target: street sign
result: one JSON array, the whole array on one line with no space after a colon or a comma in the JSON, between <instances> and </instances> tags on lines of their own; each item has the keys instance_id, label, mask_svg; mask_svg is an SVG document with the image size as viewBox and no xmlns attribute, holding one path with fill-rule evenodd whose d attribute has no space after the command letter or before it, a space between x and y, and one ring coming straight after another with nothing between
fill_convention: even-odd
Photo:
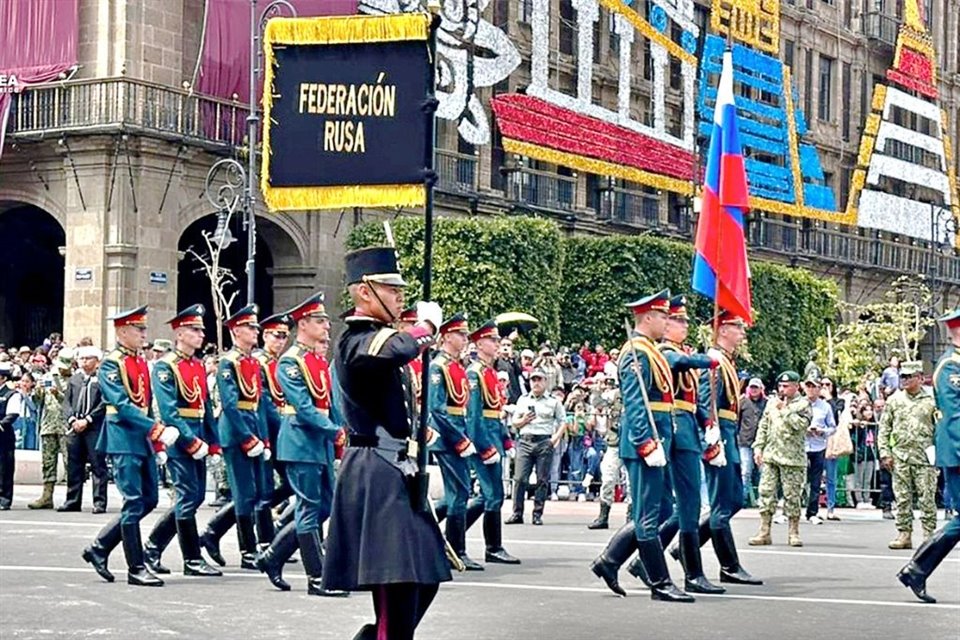
<instances>
[{"instance_id":1,"label":"street sign","mask_svg":"<svg viewBox=\"0 0 960 640\"><path fill-rule=\"evenodd\" d=\"M93 277L92 268L76 268L75 271L75 281L79 282L88 281L92 281Z\"/></svg>"},{"instance_id":2,"label":"street sign","mask_svg":"<svg viewBox=\"0 0 960 640\"><path fill-rule=\"evenodd\" d=\"M150 283L158 285L166 285L168 282L168 277L167 272L150 272Z\"/></svg>"}]
</instances>

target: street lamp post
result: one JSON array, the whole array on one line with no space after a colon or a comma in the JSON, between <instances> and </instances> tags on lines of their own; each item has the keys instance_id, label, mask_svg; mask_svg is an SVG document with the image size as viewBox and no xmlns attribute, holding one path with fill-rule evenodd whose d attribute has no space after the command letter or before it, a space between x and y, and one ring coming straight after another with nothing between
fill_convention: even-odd
<instances>
[{"instance_id":1,"label":"street lamp post","mask_svg":"<svg viewBox=\"0 0 960 640\"><path fill-rule=\"evenodd\" d=\"M266 23L270 18L280 16L286 10L292 17L296 17L296 9L286 0L275 0L267 5L257 20L257 0L250 0L250 43L249 84L249 111L247 119L248 139L248 160L246 174L246 185L244 196L245 225L247 232L247 259L245 269L247 277L247 304L253 303L255 295L256 220L255 216L257 180L256 161L256 145L259 122L259 107L256 92L257 82L262 71L262 53L259 46Z\"/></svg>"},{"instance_id":2,"label":"street lamp post","mask_svg":"<svg viewBox=\"0 0 960 640\"><path fill-rule=\"evenodd\" d=\"M940 315L942 281L943 275L940 268L942 263L943 257L940 252L941 246L947 246L952 253L954 247L957 230L957 222L953 215L952 209L930 201L930 251L928 271L930 278L930 287L931 291L930 310L933 317ZM938 358L938 326L931 332L933 357Z\"/></svg>"}]
</instances>

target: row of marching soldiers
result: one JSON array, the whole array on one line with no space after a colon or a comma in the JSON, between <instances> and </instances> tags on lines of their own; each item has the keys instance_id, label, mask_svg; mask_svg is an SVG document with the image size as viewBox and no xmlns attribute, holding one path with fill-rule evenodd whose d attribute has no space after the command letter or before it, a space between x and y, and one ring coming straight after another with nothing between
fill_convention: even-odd
<instances>
[{"instance_id":1,"label":"row of marching soldiers","mask_svg":"<svg viewBox=\"0 0 960 640\"><path fill-rule=\"evenodd\" d=\"M219 541L235 524L243 568L262 570L281 591L290 589L281 572L298 547L311 595L346 596L346 591L325 587L323 580L322 524L331 516L335 485L334 460L342 457L347 440L341 395L334 368L326 361L330 325L322 294L316 294L286 313L259 320L256 305L248 305L226 320L233 346L220 360L215 381L222 411L215 419L204 367L197 355L204 344L204 307L192 304L167 322L175 334L175 348L156 363L151 374L139 352L146 336L146 306L112 316L118 347L106 357L99 374L108 416L99 447L114 459L117 486L125 500L120 516L106 526L82 555L107 582L115 580L107 565L109 553L122 542L130 585L163 586L161 575L170 573L161 556L174 537L179 539L185 576L221 576L221 572L202 557L201 548L220 566L226 565ZM502 548L500 510L504 499L502 458L513 454L513 444L499 416L505 402L492 366L499 347L498 329L491 321L470 332L463 314L437 321L438 352L430 367L428 444L441 468L446 497L437 507L437 519L446 521L447 556L470 571L484 568L466 555L465 531L482 516L488 563L520 564ZM235 499L212 516L201 534L195 514L205 497L206 459L219 457L224 459ZM157 457L164 461L175 491L175 504L158 520L142 544L139 522L158 504ZM412 395L404 408L414 423L413 398L419 391L420 359L404 366ZM418 323L417 310L410 308L398 315L397 330L410 330ZM459 359L469 340L478 346L479 361L465 369ZM297 501L274 522L273 510L295 495ZM471 468L478 479L481 495L468 504L471 492ZM366 348L370 354L382 349L391 333L385 333ZM290 330L296 328L296 343L287 348ZM363 436L355 433L351 445L364 446Z\"/></svg>"},{"instance_id":2,"label":"row of marching soldiers","mask_svg":"<svg viewBox=\"0 0 960 640\"><path fill-rule=\"evenodd\" d=\"M590 567L619 596L627 595L619 583L618 570L635 552L639 552L628 571L649 586L653 600L693 602L689 593L718 594L726 589L710 582L703 573L700 547L711 540L720 565L719 579L723 583L758 585L763 583L741 567L729 520L741 508L742 494L738 449L736 443L739 385L734 355L746 337L746 320L732 313L721 310L715 324L714 347L699 355L684 344L688 333L688 315L683 296L673 297L665 290L626 305L633 311L634 326L628 341L620 351L618 366L623 409L619 454L628 472L633 507L631 519L613 535L605 549ZM679 532L679 542L673 555L684 565L684 591L670 580L664 551ZM701 468L705 474L710 501L710 515L701 519Z\"/></svg>"}]
</instances>

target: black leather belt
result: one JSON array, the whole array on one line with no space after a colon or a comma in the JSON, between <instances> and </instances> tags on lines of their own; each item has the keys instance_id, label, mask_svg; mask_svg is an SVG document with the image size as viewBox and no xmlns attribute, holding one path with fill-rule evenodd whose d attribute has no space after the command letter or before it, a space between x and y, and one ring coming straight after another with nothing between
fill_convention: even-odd
<instances>
[{"instance_id":1,"label":"black leather belt","mask_svg":"<svg viewBox=\"0 0 960 640\"><path fill-rule=\"evenodd\" d=\"M521 440L529 442L539 442L552 437L549 435L541 435L525 434L521 434Z\"/></svg>"}]
</instances>

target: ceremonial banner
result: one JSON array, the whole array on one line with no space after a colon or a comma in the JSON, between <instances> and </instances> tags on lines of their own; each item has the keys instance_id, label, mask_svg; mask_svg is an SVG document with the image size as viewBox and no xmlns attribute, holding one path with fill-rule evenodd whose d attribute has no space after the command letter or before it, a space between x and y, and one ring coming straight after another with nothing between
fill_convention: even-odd
<instances>
[{"instance_id":1,"label":"ceremonial banner","mask_svg":"<svg viewBox=\"0 0 960 640\"><path fill-rule=\"evenodd\" d=\"M433 142L428 139L427 114L423 108L433 82L433 67L429 56L430 16L418 13L382 16L359 16L320 18L279 18L268 21L264 38L265 63L264 120L261 190L270 211L382 206L418 206L425 205L424 164Z\"/></svg>"}]
</instances>

